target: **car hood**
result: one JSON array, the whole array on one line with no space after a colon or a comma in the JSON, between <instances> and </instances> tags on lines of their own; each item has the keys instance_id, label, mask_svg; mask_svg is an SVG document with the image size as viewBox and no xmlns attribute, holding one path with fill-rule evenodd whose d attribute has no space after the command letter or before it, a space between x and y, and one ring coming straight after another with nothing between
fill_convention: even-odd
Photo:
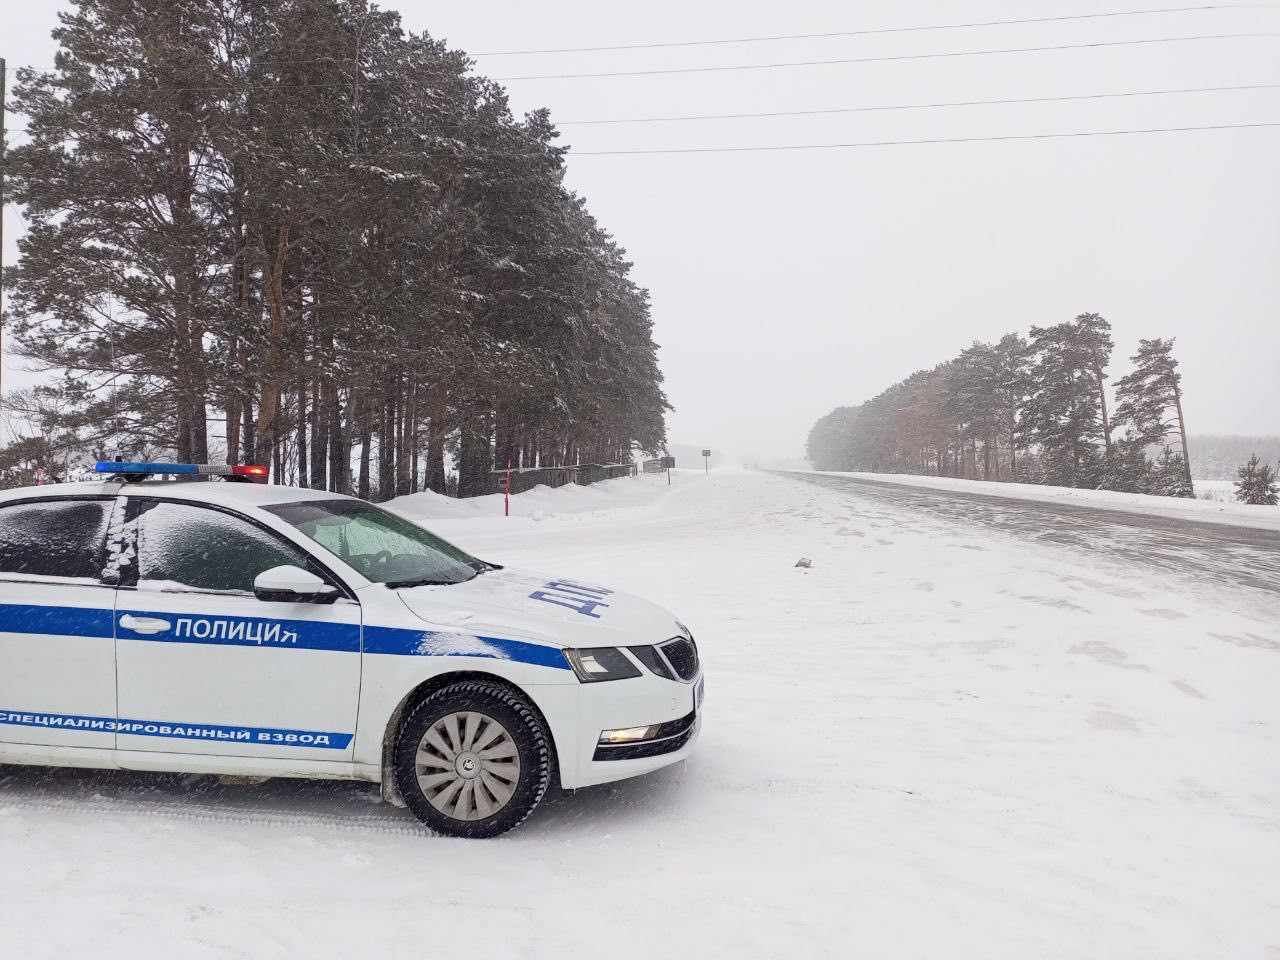
<instances>
[{"instance_id":1,"label":"car hood","mask_svg":"<svg viewBox=\"0 0 1280 960\"><path fill-rule=\"evenodd\" d=\"M446 586L427 586L397 589L396 594L414 615L436 628L473 635L520 639L562 647L622 646L659 643L683 632L673 613L638 597L613 590L606 586L573 578L557 578L504 568L490 571L463 583Z\"/></svg>"}]
</instances>

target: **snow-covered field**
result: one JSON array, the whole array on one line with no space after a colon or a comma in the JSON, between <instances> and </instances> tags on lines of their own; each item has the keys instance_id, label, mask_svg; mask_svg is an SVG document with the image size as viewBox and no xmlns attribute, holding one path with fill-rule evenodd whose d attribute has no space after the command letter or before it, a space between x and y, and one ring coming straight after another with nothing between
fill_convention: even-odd
<instances>
[{"instance_id":1,"label":"snow-covered field","mask_svg":"<svg viewBox=\"0 0 1280 960\"><path fill-rule=\"evenodd\" d=\"M1236 503L1236 482L1232 480L1197 480L1193 481L1197 499L1225 503Z\"/></svg>"},{"instance_id":2,"label":"snow-covered field","mask_svg":"<svg viewBox=\"0 0 1280 960\"><path fill-rule=\"evenodd\" d=\"M1089 507L1280 531L1280 508L1234 502L1234 485L1229 481L1196 481L1197 499L1187 499L1076 488L900 474L820 472L824 476L844 476L920 487L1052 503L1073 503ZM794 471L808 473L816 471Z\"/></svg>"},{"instance_id":3,"label":"snow-covered field","mask_svg":"<svg viewBox=\"0 0 1280 960\"><path fill-rule=\"evenodd\" d=\"M1217 592L1204 585L867 501L768 474L678 472L670 489L659 476L520 496L509 520L496 499L456 506L421 497L398 504L473 551L495 561L576 575L641 593L676 610L697 633L709 675L704 730L689 763L646 779L553 799L520 830L497 841L469 842L425 837L401 811L372 804L369 785L293 783L223 789L140 775L0 770L0 956L30 958L345 958L455 955L471 959L529 957L1197 958L1259 958L1280 956L1280 605L1260 592Z\"/></svg>"}]
</instances>

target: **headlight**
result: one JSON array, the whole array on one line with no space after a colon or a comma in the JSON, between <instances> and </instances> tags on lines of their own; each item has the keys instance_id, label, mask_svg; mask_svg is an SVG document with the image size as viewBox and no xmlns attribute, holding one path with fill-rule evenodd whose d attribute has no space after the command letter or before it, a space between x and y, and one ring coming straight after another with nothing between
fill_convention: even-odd
<instances>
[{"instance_id":1,"label":"headlight","mask_svg":"<svg viewBox=\"0 0 1280 960\"><path fill-rule=\"evenodd\" d=\"M580 681L585 683L633 678L641 676L640 670L618 648L590 648L586 649L564 649L563 654Z\"/></svg>"}]
</instances>

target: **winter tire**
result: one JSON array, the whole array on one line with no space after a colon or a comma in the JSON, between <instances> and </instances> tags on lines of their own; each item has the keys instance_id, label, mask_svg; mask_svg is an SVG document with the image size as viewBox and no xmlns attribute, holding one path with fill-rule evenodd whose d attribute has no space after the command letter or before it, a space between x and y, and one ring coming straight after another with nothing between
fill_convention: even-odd
<instances>
[{"instance_id":1,"label":"winter tire","mask_svg":"<svg viewBox=\"0 0 1280 960\"><path fill-rule=\"evenodd\" d=\"M393 766L399 791L412 812L435 832L454 837L487 838L507 832L522 823L533 811L547 791L551 766L549 741L544 725L525 699L500 684L468 681L448 685L425 698L404 716L396 736Z\"/></svg>"}]
</instances>

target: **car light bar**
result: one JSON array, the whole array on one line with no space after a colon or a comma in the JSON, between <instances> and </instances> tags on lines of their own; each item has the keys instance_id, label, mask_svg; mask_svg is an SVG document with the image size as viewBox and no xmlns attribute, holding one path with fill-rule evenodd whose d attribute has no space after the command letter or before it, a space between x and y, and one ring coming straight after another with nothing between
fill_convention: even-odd
<instances>
[{"instance_id":1,"label":"car light bar","mask_svg":"<svg viewBox=\"0 0 1280 960\"><path fill-rule=\"evenodd\" d=\"M152 462L121 462L105 461L96 463L94 468L95 472L130 477L138 477L156 475L183 475L218 476L266 483L269 471L267 467L259 465L158 463Z\"/></svg>"}]
</instances>

